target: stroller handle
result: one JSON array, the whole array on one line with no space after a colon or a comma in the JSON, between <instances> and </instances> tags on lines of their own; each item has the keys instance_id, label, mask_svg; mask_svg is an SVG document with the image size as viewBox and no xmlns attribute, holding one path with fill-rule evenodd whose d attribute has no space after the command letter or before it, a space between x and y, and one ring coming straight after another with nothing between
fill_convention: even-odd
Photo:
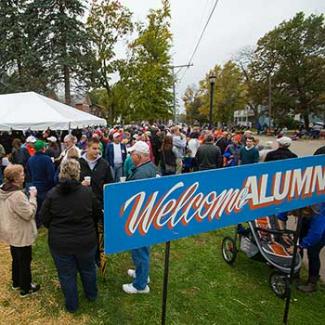
<instances>
[{"instance_id":1,"label":"stroller handle","mask_svg":"<svg viewBox=\"0 0 325 325\"><path fill-rule=\"evenodd\" d=\"M295 234L295 231L291 230L277 230L267 229L259 227L255 227L256 230L258 231L262 231L267 233L276 234Z\"/></svg>"}]
</instances>

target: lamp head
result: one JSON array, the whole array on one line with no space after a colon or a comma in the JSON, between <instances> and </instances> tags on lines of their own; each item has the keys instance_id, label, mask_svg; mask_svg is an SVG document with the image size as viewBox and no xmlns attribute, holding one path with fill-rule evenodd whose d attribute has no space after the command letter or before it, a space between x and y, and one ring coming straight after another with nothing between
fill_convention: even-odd
<instances>
[{"instance_id":1,"label":"lamp head","mask_svg":"<svg viewBox=\"0 0 325 325\"><path fill-rule=\"evenodd\" d=\"M214 84L216 81L216 77L214 73L212 72L211 74L210 72L209 79L210 84Z\"/></svg>"}]
</instances>

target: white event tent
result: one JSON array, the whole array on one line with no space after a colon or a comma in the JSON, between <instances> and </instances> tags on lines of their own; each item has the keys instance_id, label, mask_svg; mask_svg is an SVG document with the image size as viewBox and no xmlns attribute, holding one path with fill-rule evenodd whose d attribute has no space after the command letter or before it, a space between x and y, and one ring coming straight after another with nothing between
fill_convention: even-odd
<instances>
[{"instance_id":1,"label":"white event tent","mask_svg":"<svg viewBox=\"0 0 325 325\"><path fill-rule=\"evenodd\" d=\"M41 95L34 92L25 92L23 93L19 93L0 95L0 131L19 130L25 130L29 129L37 131L49 128L53 130L66 130L91 126L106 126L106 120L95 116Z\"/></svg>"}]
</instances>

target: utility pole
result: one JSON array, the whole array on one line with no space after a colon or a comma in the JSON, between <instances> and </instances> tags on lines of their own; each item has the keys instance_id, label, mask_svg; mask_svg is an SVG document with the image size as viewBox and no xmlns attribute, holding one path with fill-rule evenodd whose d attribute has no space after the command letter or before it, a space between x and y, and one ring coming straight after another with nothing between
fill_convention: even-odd
<instances>
[{"instance_id":1,"label":"utility pole","mask_svg":"<svg viewBox=\"0 0 325 325\"><path fill-rule=\"evenodd\" d=\"M176 122L176 114L177 116L176 107L176 79L175 68L179 68L188 67L186 68L193 66L193 64L185 64L187 65L183 65L171 66L173 75L173 108L174 122Z\"/></svg>"},{"instance_id":2,"label":"utility pole","mask_svg":"<svg viewBox=\"0 0 325 325\"><path fill-rule=\"evenodd\" d=\"M268 103L269 119L269 129L271 129L271 121L272 105L271 107L272 103L272 98L271 100L272 92L271 75L271 74L270 72L268 79Z\"/></svg>"},{"instance_id":3,"label":"utility pole","mask_svg":"<svg viewBox=\"0 0 325 325\"><path fill-rule=\"evenodd\" d=\"M216 77L213 71L209 76L210 88L210 99L209 116L209 130L212 130L213 109L213 105L214 89L215 84L216 80Z\"/></svg>"}]
</instances>

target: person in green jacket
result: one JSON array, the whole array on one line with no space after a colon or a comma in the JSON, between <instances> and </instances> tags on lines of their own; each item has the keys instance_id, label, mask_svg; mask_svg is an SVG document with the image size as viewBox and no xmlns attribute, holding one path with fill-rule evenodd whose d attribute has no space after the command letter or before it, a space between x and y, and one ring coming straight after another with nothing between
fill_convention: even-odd
<instances>
[{"instance_id":1,"label":"person in green jacket","mask_svg":"<svg viewBox=\"0 0 325 325\"><path fill-rule=\"evenodd\" d=\"M135 166L132 159L130 154L128 154L126 159L124 163L124 174L127 179L132 173L132 169L136 168L135 167Z\"/></svg>"}]
</instances>

